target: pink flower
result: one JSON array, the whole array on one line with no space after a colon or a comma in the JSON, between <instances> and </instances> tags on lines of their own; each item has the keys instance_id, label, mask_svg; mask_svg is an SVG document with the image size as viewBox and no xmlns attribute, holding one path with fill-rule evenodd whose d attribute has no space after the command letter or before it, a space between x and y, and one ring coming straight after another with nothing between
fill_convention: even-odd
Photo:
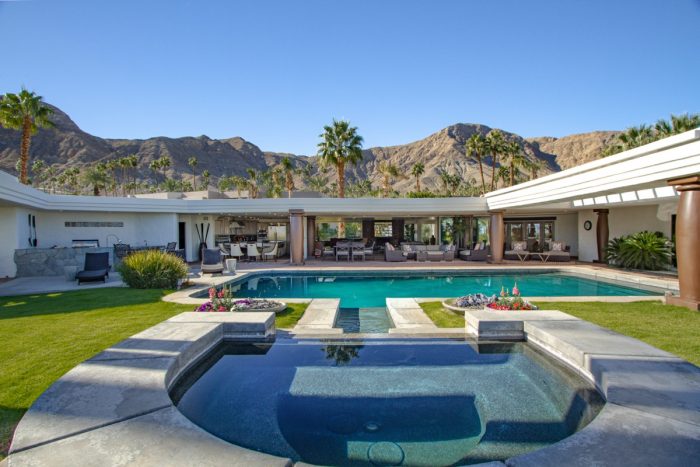
<instances>
[{"instance_id":1,"label":"pink flower","mask_svg":"<svg viewBox=\"0 0 700 467\"><path fill-rule=\"evenodd\" d=\"M221 305L220 307L219 305L218 311L221 312L225 312L226 310L226 308L225 307Z\"/></svg>"},{"instance_id":2,"label":"pink flower","mask_svg":"<svg viewBox=\"0 0 700 467\"><path fill-rule=\"evenodd\" d=\"M209 297L213 299L216 294L216 289L213 287L209 289Z\"/></svg>"}]
</instances>

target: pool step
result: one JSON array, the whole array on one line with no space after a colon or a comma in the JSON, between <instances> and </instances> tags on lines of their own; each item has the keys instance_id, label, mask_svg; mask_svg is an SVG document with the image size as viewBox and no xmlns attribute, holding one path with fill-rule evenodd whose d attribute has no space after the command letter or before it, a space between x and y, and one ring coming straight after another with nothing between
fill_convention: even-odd
<instances>
[{"instance_id":1,"label":"pool step","mask_svg":"<svg viewBox=\"0 0 700 467\"><path fill-rule=\"evenodd\" d=\"M388 313L395 327L388 332L393 333L399 333L409 331L412 333L427 332L437 332L440 330L425 313L415 299L411 298L387 298L386 300Z\"/></svg>"},{"instance_id":2,"label":"pool step","mask_svg":"<svg viewBox=\"0 0 700 467\"><path fill-rule=\"evenodd\" d=\"M336 325L339 328L345 333L387 333L392 326L385 307L366 307L364 308L341 308L338 317Z\"/></svg>"}]
</instances>

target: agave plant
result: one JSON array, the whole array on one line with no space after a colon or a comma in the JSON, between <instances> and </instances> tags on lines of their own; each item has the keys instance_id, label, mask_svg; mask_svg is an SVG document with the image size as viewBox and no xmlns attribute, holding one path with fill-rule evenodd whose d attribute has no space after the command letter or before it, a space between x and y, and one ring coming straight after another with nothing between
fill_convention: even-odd
<instances>
[{"instance_id":1,"label":"agave plant","mask_svg":"<svg viewBox=\"0 0 700 467\"><path fill-rule=\"evenodd\" d=\"M671 264L672 250L672 243L661 234L647 231L642 231L622 239L619 246L617 256L617 260L622 267L633 269L660 270L667 267Z\"/></svg>"}]
</instances>

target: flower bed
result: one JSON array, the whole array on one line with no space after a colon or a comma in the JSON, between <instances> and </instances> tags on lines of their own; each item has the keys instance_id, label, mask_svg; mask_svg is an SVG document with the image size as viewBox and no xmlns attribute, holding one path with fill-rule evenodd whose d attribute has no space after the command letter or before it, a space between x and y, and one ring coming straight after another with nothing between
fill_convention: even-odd
<instances>
[{"instance_id":1,"label":"flower bed","mask_svg":"<svg viewBox=\"0 0 700 467\"><path fill-rule=\"evenodd\" d=\"M493 295L489 296L482 293L471 294L456 298L443 301L443 306L448 309L461 312L468 310L488 308L498 310L536 310L537 307L521 297L516 283L511 292L504 288L500 291L500 296Z\"/></svg>"},{"instance_id":2,"label":"flower bed","mask_svg":"<svg viewBox=\"0 0 700 467\"><path fill-rule=\"evenodd\" d=\"M209 300L194 309L198 312L256 312L265 311L277 313L284 311L287 307L286 303L278 301L263 299L235 299L230 289L226 288L218 291L214 286L209 289Z\"/></svg>"}]
</instances>

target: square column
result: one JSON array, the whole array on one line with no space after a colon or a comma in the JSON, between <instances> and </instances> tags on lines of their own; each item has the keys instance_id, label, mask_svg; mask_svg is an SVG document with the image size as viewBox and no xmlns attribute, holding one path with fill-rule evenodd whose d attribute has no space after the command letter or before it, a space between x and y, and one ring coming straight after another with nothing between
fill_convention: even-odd
<instances>
[{"instance_id":1,"label":"square column","mask_svg":"<svg viewBox=\"0 0 700 467\"><path fill-rule=\"evenodd\" d=\"M676 190L680 192L676 221L676 238L675 238L678 274L680 293L679 297L667 297L666 303L681 306L700 311L700 245L698 241L698 232L700 232L700 174L694 176L669 180L668 184L674 186Z\"/></svg>"},{"instance_id":2,"label":"square column","mask_svg":"<svg viewBox=\"0 0 700 467\"><path fill-rule=\"evenodd\" d=\"M304 232L303 217L304 211L300 209L290 209L289 213L290 215L290 237L289 241L290 249L290 263L293 265L304 265Z\"/></svg>"},{"instance_id":3,"label":"square column","mask_svg":"<svg viewBox=\"0 0 700 467\"><path fill-rule=\"evenodd\" d=\"M314 252L314 247L316 239L316 216L306 216L306 234L307 242L306 255L307 259L309 258L313 258Z\"/></svg>"},{"instance_id":4,"label":"square column","mask_svg":"<svg viewBox=\"0 0 700 467\"><path fill-rule=\"evenodd\" d=\"M609 239L609 224L608 219L609 209L597 209L593 211L597 214L596 232L598 259L594 262L605 263L605 252Z\"/></svg>"},{"instance_id":5,"label":"square column","mask_svg":"<svg viewBox=\"0 0 700 467\"><path fill-rule=\"evenodd\" d=\"M503 261L504 245L505 232L504 221L504 211L490 211L489 240L491 251L491 263L500 263Z\"/></svg>"}]
</instances>

